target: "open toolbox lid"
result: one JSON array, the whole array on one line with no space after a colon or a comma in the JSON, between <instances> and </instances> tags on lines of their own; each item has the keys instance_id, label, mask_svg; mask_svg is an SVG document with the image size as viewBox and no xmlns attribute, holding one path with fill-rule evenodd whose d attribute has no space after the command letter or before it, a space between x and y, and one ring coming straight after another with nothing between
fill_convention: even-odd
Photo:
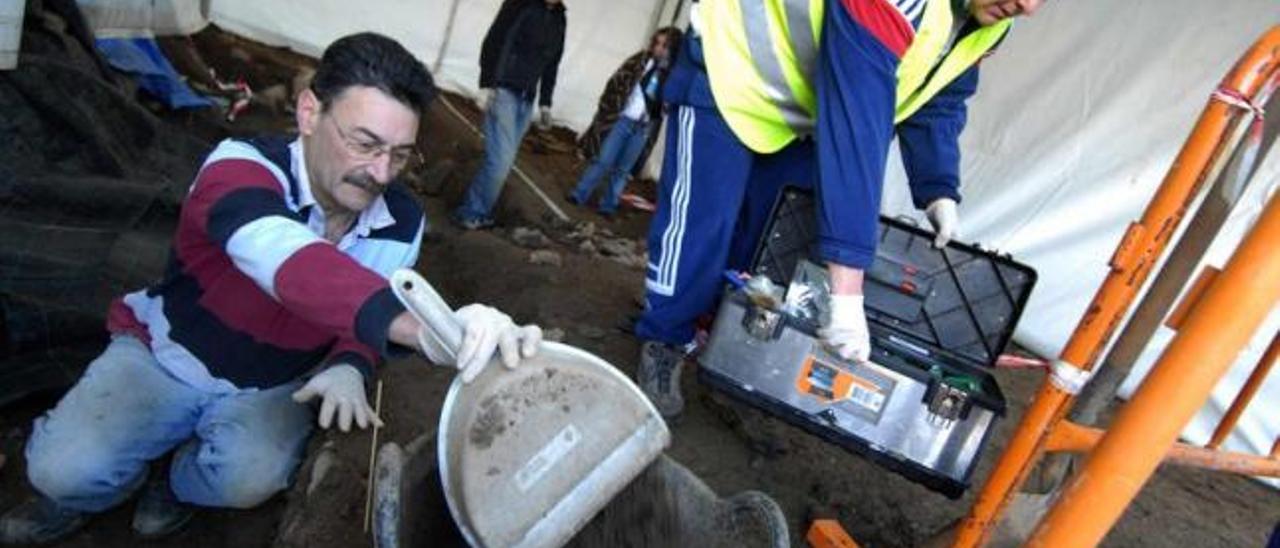
<instances>
[{"instance_id":1,"label":"open toolbox lid","mask_svg":"<svg viewBox=\"0 0 1280 548\"><path fill-rule=\"evenodd\" d=\"M902 221L881 216L876 260L866 274L863 288L868 322L904 338L975 367L992 367L1011 336L1037 278L1034 269L978 247L953 241L943 249L932 248L933 234ZM817 229L812 192L790 187L781 192L752 261L752 273L767 276L775 283L786 287L802 258L814 261Z\"/></svg>"}]
</instances>

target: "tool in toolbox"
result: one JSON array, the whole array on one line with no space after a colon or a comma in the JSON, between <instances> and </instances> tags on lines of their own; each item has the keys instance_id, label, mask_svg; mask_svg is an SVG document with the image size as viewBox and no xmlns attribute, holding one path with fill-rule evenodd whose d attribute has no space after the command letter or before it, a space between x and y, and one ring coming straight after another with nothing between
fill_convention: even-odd
<instances>
[{"instance_id":1,"label":"tool in toolbox","mask_svg":"<svg viewBox=\"0 0 1280 548\"><path fill-rule=\"evenodd\" d=\"M670 432L658 412L632 381L603 359L572 346L544 340L535 356L523 359L514 371L491 363L468 385L456 376L448 391L441 412L436 456L445 498L458 530L472 546L552 547L564 545L603 507L656 459L670 443ZM462 339L462 327L447 304L419 274L405 268L392 274L391 285L396 296L446 349L458 350Z\"/></svg>"},{"instance_id":2,"label":"tool in toolbox","mask_svg":"<svg viewBox=\"0 0 1280 548\"><path fill-rule=\"evenodd\" d=\"M772 413L949 497L958 498L968 486L969 478L995 421L1005 413L1005 399L991 372L1012 333L1037 277L1031 268L977 247L955 242L940 250L931 246L933 234L903 222L881 217L877 256L864 277L864 302L872 344L871 359L863 364L845 360L826 350L816 332L829 319L829 282L826 268L811 258L816 232L814 200L809 192L789 187L780 194L752 264L752 277L740 287L730 287L720 305L707 347L700 357L700 378L713 387ZM753 288L786 285L774 305Z\"/></svg>"}]
</instances>

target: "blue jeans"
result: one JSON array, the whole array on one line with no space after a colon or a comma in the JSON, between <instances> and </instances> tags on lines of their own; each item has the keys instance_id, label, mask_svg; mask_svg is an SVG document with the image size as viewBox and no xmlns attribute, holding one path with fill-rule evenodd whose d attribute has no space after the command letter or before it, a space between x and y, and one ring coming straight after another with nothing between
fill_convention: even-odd
<instances>
[{"instance_id":1,"label":"blue jeans","mask_svg":"<svg viewBox=\"0 0 1280 548\"><path fill-rule=\"evenodd\" d=\"M308 406L294 402L290 396L300 385L300 381L265 390L219 395L198 391L169 376L158 364L147 345L130 336L117 336L55 407L36 420L26 450L28 478L35 489L62 507L85 512L101 512L122 502L145 481L149 462L177 447L169 472L170 487L179 501L203 506L245 508L256 506L287 486L302 458L315 414Z\"/></svg>"},{"instance_id":2,"label":"blue jeans","mask_svg":"<svg viewBox=\"0 0 1280 548\"><path fill-rule=\"evenodd\" d=\"M648 121L640 122L622 116L613 126L603 142L599 153L583 173L577 186L571 194L577 202L585 204L602 176L606 174L610 176L610 184L601 200L599 210L604 213L612 213L617 210L619 197L626 183L630 173L646 144L650 125Z\"/></svg>"},{"instance_id":3,"label":"blue jeans","mask_svg":"<svg viewBox=\"0 0 1280 548\"><path fill-rule=\"evenodd\" d=\"M482 166L472 180L462 203L454 214L460 220L474 220L490 217L492 209L500 194L517 155L520 143L531 122L533 106L531 101L507 89L499 87L486 113L483 126L485 142L485 156Z\"/></svg>"}]
</instances>

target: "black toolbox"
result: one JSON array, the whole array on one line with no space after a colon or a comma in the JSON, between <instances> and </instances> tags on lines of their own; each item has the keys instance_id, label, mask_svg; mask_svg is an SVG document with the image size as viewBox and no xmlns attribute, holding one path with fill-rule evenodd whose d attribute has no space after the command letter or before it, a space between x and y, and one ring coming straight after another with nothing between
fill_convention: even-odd
<instances>
[{"instance_id":1,"label":"black toolbox","mask_svg":"<svg viewBox=\"0 0 1280 548\"><path fill-rule=\"evenodd\" d=\"M826 351L816 332L827 320L828 284L826 268L812 258L816 235L815 200L810 192L789 188L780 194L753 261L752 275L768 277L777 288L773 299L750 298L744 290L730 286L721 302L707 346L699 358L700 379L715 388L868 458L933 490L957 499L968 487L971 473L997 419L1005 413L1005 398L990 371L1009 340L1037 278L1033 269L1005 257L956 241L941 250L932 247L933 234L898 220L881 217L877 256L864 281L865 308L872 339L871 361L855 364Z\"/></svg>"}]
</instances>

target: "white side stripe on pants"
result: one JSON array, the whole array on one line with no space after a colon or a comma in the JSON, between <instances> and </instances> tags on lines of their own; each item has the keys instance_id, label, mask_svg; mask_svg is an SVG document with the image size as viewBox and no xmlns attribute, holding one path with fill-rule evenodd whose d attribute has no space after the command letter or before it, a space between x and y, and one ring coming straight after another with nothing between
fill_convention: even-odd
<instances>
[{"instance_id":1,"label":"white side stripe on pants","mask_svg":"<svg viewBox=\"0 0 1280 548\"><path fill-rule=\"evenodd\" d=\"M656 278L650 278L646 280L648 288L656 293L670 297L674 292L679 268L679 262L687 220L688 208L691 191L691 165L693 153L693 131L695 123L694 109L682 105L679 110L679 117L677 157L677 175L671 198L671 208L668 218L668 223L662 238L661 257L656 269Z\"/></svg>"}]
</instances>

